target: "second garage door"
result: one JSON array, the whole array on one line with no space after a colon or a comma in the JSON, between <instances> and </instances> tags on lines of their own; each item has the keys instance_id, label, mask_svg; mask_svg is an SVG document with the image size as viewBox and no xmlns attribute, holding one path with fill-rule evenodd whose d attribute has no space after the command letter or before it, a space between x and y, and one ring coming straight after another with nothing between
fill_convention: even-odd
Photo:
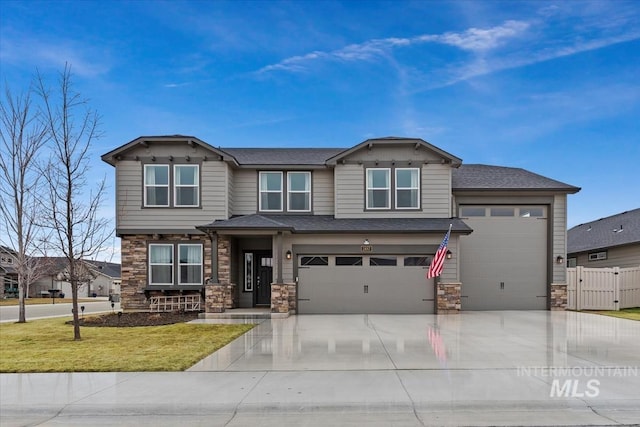
<instances>
[{"instance_id":1,"label":"second garage door","mask_svg":"<svg viewBox=\"0 0 640 427\"><path fill-rule=\"evenodd\" d=\"M543 206L461 206L461 215L466 223L474 230L472 234L461 239L462 310L527 310L547 308L547 235L548 231L547 218L547 208Z\"/></svg>"},{"instance_id":2,"label":"second garage door","mask_svg":"<svg viewBox=\"0 0 640 427\"><path fill-rule=\"evenodd\" d=\"M423 314L434 313L434 279L426 280L426 274L431 256L362 255L352 256L343 255L311 256L301 255L298 259L298 300L299 314L310 314Z\"/></svg>"}]
</instances>

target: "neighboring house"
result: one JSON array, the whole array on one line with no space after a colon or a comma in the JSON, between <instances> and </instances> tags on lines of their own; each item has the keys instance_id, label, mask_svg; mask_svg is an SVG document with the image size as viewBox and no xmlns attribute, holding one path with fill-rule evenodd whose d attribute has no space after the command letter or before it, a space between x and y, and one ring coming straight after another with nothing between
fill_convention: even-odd
<instances>
[{"instance_id":1,"label":"neighboring house","mask_svg":"<svg viewBox=\"0 0 640 427\"><path fill-rule=\"evenodd\" d=\"M578 266L591 267L635 267L640 266L640 208L592 221L573 227L568 231L567 266L572 267Z\"/></svg>"},{"instance_id":2,"label":"neighboring house","mask_svg":"<svg viewBox=\"0 0 640 427\"><path fill-rule=\"evenodd\" d=\"M81 297L102 296L108 296L112 294L119 294L120 290L120 265L103 261L83 260L84 273L83 275L84 279L78 288L78 295ZM52 289L58 290L59 294L63 294L67 297L71 297L71 285L67 279L68 263L66 257L41 257L40 261L43 274L40 279L31 285L29 292L31 297L37 297L49 294Z\"/></svg>"},{"instance_id":3,"label":"neighboring house","mask_svg":"<svg viewBox=\"0 0 640 427\"><path fill-rule=\"evenodd\" d=\"M0 288L0 298L18 297L18 275L15 267L16 261L16 252L12 249L4 246L0 246L0 282L2 285Z\"/></svg>"},{"instance_id":4,"label":"neighboring house","mask_svg":"<svg viewBox=\"0 0 640 427\"><path fill-rule=\"evenodd\" d=\"M148 310L153 298L206 295L206 312L218 312L237 307L269 307L275 313L442 313L468 310L560 308L566 304L566 231L567 195L578 192L579 188L517 168L481 165L462 165L462 160L421 139L391 137L370 139L350 148L217 148L193 136L142 136L102 156L103 160L116 168L116 232L122 242L122 308ZM436 279L425 279L429 263L450 226L449 252L442 275Z\"/></svg>"}]
</instances>

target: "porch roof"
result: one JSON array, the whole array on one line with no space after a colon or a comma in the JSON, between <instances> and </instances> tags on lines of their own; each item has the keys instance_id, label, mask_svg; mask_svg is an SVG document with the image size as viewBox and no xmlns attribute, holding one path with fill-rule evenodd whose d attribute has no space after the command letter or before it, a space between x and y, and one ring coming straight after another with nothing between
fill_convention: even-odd
<instances>
[{"instance_id":1,"label":"porch roof","mask_svg":"<svg viewBox=\"0 0 640 427\"><path fill-rule=\"evenodd\" d=\"M338 219L330 215L271 215L253 214L251 215L233 217L227 220L217 220L209 224L196 227L204 231L257 230L289 231L293 233L395 233L445 233L452 224L452 233L470 234L473 230L459 218L372 218Z\"/></svg>"}]
</instances>

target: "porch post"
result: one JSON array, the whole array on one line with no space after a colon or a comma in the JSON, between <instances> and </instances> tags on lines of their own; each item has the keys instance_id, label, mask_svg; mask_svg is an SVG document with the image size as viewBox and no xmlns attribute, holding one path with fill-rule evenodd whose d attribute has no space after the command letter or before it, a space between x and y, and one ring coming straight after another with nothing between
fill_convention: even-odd
<instances>
[{"instance_id":1,"label":"porch post","mask_svg":"<svg viewBox=\"0 0 640 427\"><path fill-rule=\"evenodd\" d=\"M276 236L276 244L277 274L275 282L279 284L283 283L283 276L282 272L283 266L282 254L283 248L283 237L282 232L278 232Z\"/></svg>"},{"instance_id":2,"label":"porch post","mask_svg":"<svg viewBox=\"0 0 640 427\"><path fill-rule=\"evenodd\" d=\"M218 244L218 237L216 232L210 234L211 245L212 249L211 254L211 274L210 283L218 283L218 252L217 248Z\"/></svg>"}]
</instances>

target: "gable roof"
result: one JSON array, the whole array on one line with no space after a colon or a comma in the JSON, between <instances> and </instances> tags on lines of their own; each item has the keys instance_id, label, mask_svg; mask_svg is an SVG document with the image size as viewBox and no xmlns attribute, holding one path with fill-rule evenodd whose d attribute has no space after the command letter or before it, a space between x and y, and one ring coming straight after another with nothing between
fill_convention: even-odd
<instances>
[{"instance_id":1,"label":"gable roof","mask_svg":"<svg viewBox=\"0 0 640 427\"><path fill-rule=\"evenodd\" d=\"M371 148L373 145L406 144L415 144L416 148L421 146L430 150L436 153L454 166L458 166L462 163L461 159L419 138L399 137L390 136L386 137L368 139L357 145L341 152L326 160L327 164L334 165L342 159L359 150L365 147Z\"/></svg>"},{"instance_id":2,"label":"gable roof","mask_svg":"<svg viewBox=\"0 0 640 427\"><path fill-rule=\"evenodd\" d=\"M347 233L428 233L432 232L445 233L449 228L449 224L452 224L452 232L470 234L473 230L459 218L372 218L338 219L330 215L270 215L253 214L234 217L228 220L217 220L209 224L195 227L202 230L214 230L219 231L245 229L290 231L294 233L334 233L338 232Z\"/></svg>"},{"instance_id":3,"label":"gable roof","mask_svg":"<svg viewBox=\"0 0 640 427\"><path fill-rule=\"evenodd\" d=\"M568 230L567 240L567 253L574 253L625 245L629 244L640 243L640 208L603 218L576 226Z\"/></svg>"},{"instance_id":4,"label":"gable roof","mask_svg":"<svg viewBox=\"0 0 640 427\"><path fill-rule=\"evenodd\" d=\"M177 135L169 135L165 136L141 136L101 156L101 160L114 166L119 159L125 156L126 153L139 145L147 146L151 144L173 144L177 142L183 142L192 146L199 145L214 153L221 157L221 160L227 161L233 163L237 163L234 158L221 150L193 136Z\"/></svg>"},{"instance_id":5,"label":"gable roof","mask_svg":"<svg viewBox=\"0 0 640 427\"><path fill-rule=\"evenodd\" d=\"M548 178L520 168L507 167L478 164L468 164L452 170L452 186L453 190L489 190L493 191L508 190L543 190L560 191L570 193L577 193L581 188Z\"/></svg>"},{"instance_id":6,"label":"gable roof","mask_svg":"<svg viewBox=\"0 0 640 427\"><path fill-rule=\"evenodd\" d=\"M121 278L121 264L112 263L104 261L90 260L85 260L83 261L95 267L96 271L111 278Z\"/></svg>"}]
</instances>

